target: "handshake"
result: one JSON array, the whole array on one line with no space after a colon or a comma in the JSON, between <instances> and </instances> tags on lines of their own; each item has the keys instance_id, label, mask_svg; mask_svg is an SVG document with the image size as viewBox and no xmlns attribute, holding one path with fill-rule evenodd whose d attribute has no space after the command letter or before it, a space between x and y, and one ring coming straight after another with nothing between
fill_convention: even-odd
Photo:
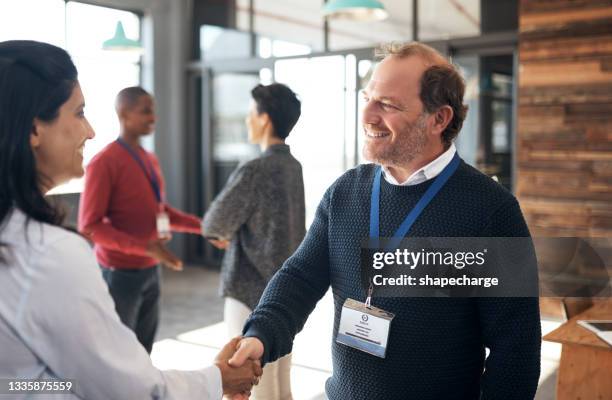
<instances>
[{"instance_id":1,"label":"handshake","mask_svg":"<svg viewBox=\"0 0 612 400\"><path fill-rule=\"evenodd\" d=\"M170 236L162 239L154 239L148 242L145 251L148 256L155 258L166 267L176 271L181 271L183 268L183 261L179 258L166 247L166 243L170 240ZM224 239L211 238L207 238L212 245L219 249L226 249L229 245L229 241Z\"/></svg>"},{"instance_id":2,"label":"handshake","mask_svg":"<svg viewBox=\"0 0 612 400\"><path fill-rule=\"evenodd\" d=\"M221 371L223 394L232 400L248 400L253 385L257 385L262 374L263 373L260 360L263 355L264 349L263 344L259 339L251 337L246 338L236 337L225 345L215 359L214 363Z\"/></svg>"}]
</instances>

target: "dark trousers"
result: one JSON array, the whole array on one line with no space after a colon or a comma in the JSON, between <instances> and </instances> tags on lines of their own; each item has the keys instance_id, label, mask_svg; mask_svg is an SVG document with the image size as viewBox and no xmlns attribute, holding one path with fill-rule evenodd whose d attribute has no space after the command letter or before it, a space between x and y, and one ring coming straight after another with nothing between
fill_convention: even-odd
<instances>
[{"instance_id":1,"label":"dark trousers","mask_svg":"<svg viewBox=\"0 0 612 400\"><path fill-rule=\"evenodd\" d=\"M144 346L148 353L151 353L152 348L159 320L160 282L160 272L158 265L143 269L118 269L102 266L103 277L109 287L109 291L115 303L115 307L121 321L135 333L140 343Z\"/></svg>"}]
</instances>

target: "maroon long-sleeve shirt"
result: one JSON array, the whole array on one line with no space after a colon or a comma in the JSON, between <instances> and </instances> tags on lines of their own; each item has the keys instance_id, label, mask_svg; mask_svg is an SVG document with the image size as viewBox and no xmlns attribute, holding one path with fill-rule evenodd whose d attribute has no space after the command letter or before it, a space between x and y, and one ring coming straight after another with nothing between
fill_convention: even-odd
<instances>
[{"instance_id":1,"label":"maroon long-sleeve shirt","mask_svg":"<svg viewBox=\"0 0 612 400\"><path fill-rule=\"evenodd\" d=\"M86 169L85 188L81 196L79 211L79 231L95 243L95 255L99 263L105 266L124 269L145 268L155 265L159 261L146 255L146 246L149 240L157 238L156 217L159 207L155 194L148 177L140 165L120 143L113 141L93 158ZM162 206L169 217L172 231L200 234L201 230L201 222L198 217L176 210L163 202ZM161 198L165 199L164 183L158 160L154 154L146 151L140 147L137 152L147 167L149 159L160 186Z\"/></svg>"}]
</instances>

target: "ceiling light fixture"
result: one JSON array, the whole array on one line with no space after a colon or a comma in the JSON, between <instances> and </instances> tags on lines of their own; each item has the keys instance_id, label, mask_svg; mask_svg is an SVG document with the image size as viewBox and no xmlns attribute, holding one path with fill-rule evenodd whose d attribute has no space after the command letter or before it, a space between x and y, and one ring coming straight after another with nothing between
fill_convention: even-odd
<instances>
[{"instance_id":1,"label":"ceiling light fixture","mask_svg":"<svg viewBox=\"0 0 612 400\"><path fill-rule=\"evenodd\" d=\"M142 52L143 48L138 40L133 40L126 37L124 29L122 24L119 20L117 23L114 37L110 39L103 42L102 48L105 50L119 51L134 52Z\"/></svg>"},{"instance_id":2,"label":"ceiling light fixture","mask_svg":"<svg viewBox=\"0 0 612 400\"><path fill-rule=\"evenodd\" d=\"M359 21L380 21L387 18L388 14L381 2L377 0L330 0L323 7L323 14L327 17L331 18L352 20Z\"/></svg>"}]
</instances>

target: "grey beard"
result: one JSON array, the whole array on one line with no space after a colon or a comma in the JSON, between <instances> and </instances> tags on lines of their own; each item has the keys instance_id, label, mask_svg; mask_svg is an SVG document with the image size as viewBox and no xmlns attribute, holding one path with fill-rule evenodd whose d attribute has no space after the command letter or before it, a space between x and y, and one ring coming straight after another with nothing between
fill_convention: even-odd
<instances>
[{"instance_id":1,"label":"grey beard","mask_svg":"<svg viewBox=\"0 0 612 400\"><path fill-rule=\"evenodd\" d=\"M410 162L420 155L421 155L427 143L427 135L425 131L425 120L427 116L424 112L418 117L417 121L406 129L402 136L404 139L391 148L380 154L368 156L365 145L363 151L364 158L374 163L389 166L400 167Z\"/></svg>"}]
</instances>

